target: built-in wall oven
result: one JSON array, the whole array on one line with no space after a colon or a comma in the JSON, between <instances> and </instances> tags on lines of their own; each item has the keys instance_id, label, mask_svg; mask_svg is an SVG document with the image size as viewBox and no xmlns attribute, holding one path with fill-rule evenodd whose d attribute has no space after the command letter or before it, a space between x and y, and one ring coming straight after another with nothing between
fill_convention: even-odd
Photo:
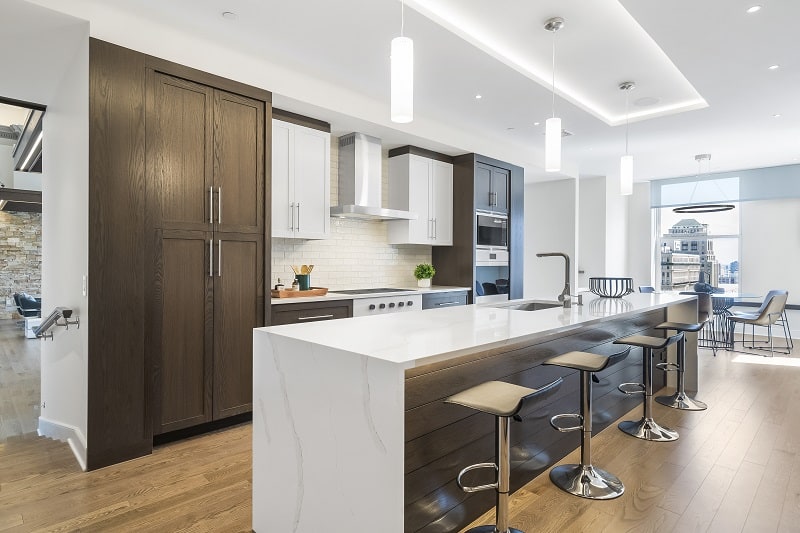
<instances>
[{"instance_id":1,"label":"built-in wall oven","mask_svg":"<svg viewBox=\"0 0 800 533\"><path fill-rule=\"evenodd\" d=\"M508 215L488 212L478 211L476 213L477 222L476 243L476 249L484 249L507 250L508 246Z\"/></svg>"}]
</instances>

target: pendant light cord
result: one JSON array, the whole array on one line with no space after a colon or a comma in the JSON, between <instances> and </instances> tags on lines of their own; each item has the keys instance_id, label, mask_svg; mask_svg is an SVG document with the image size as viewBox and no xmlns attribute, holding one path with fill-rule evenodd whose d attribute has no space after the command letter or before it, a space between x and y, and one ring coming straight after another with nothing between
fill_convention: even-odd
<instances>
[{"instance_id":1,"label":"pendant light cord","mask_svg":"<svg viewBox=\"0 0 800 533\"><path fill-rule=\"evenodd\" d=\"M403 37L404 35L404 0L401 0L401 29L400 36Z\"/></svg>"},{"instance_id":2,"label":"pendant light cord","mask_svg":"<svg viewBox=\"0 0 800 533\"><path fill-rule=\"evenodd\" d=\"M626 106L625 108L626 112L625 116L626 120L626 125L625 146L625 155L628 156L628 148L629 126L629 106L628 108L629 100L629 93L630 89L626 89L625 94L626 92Z\"/></svg>"},{"instance_id":3,"label":"pendant light cord","mask_svg":"<svg viewBox=\"0 0 800 533\"><path fill-rule=\"evenodd\" d=\"M556 31L552 31L552 117L555 118L555 37Z\"/></svg>"}]
</instances>

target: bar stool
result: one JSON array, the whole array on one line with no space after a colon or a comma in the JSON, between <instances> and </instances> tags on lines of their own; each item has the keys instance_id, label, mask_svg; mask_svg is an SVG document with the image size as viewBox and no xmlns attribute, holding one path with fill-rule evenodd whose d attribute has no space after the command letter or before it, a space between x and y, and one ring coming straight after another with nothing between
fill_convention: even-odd
<instances>
[{"instance_id":1,"label":"bar stool","mask_svg":"<svg viewBox=\"0 0 800 533\"><path fill-rule=\"evenodd\" d=\"M457 484L463 491L469 493L492 489L497 491L496 508L496 525L480 526L470 529L468 533L523 533L519 530L508 526L508 502L510 487L510 418L521 420L518 414L524 405L535 399L557 389L564 380L559 378L539 389L533 389L509 383L497 381L486 382L456 394L446 399L446 403L461 405L477 411L494 415L496 420L496 463L481 463L469 466L460 471L457 478ZM473 487L463 486L462 477L469 471L482 468L494 468L497 480L493 483Z\"/></svg>"},{"instance_id":2,"label":"bar stool","mask_svg":"<svg viewBox=\"0 0 800 533\"><path fill-rule=\"evenodd\" d=\"M641 347L643 351L643 364L644 384L636 383L624 383L618 386L620 391L626 394L644 394L643 406L645 415L638 421L623 421L618 425L619 429L628 434L637 438L652 441L664 442L677 440L679 436L677 432L666 427L661 426L654 421L652 414L653 387L652 383L653 363L653 352L665 349L670 345L683 340L685 334L681 332L668 338L662 338L636 335L618 339L613 343ZM630 386L635 386L639 390L629 390Z\"/></svg>"},{"instance_id":3,"label":"bar stool","mask_svg":"<svg viewBox=\"0 0 800 533\"><path fill-rule=\"evenodd\" d=\"M666 371L675 371L677 374L677 388L674 394L667 396L660 396L655 398L656 402L671 408L696 411L707 409L707 405L686 395L685 390L685 382L686 340L684 335L684 339L677 344L677 364L665 363L660 363L655 366ZM689 324L685 323L669 322L665 322L655 326L655 329L664 330L674 330L678 332L698 332L704 327L704 323Z\"/></svg>"},{"instance_id":4,"label":"bar stool","mask_svg":"<svg viewBox=\"0 0 800 533\"><path fill-rule=\"evenodd\" d=\"M631 347L621 349L614 346L614 352L609 355L581 352L570 352L547 360L542 364L553 365L578 370L580 374L580 385L581 403L580 414L561 414L553 416L550 421L552 427L561 432L582 430L581 451L580 464L565 464L554 467L550 472L550 479L559 488L571 494L584 498L602 500L617 498L624 493L624 485L616 476L592 465L591 456L592 414L592 382L596 372L603 370L624 359L630 353ZM557 424L558 420L572 418L577 420L579 425L568 427L562 427Z\"/></svg>"}]
</instances>

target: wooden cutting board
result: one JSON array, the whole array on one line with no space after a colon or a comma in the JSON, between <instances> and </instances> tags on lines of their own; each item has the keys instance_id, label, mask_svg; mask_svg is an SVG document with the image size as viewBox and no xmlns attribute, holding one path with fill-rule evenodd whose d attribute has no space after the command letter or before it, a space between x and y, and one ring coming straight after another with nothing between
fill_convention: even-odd
<instances>
[{"instance_id":1,"label":"wooden cutting board","mask_svg":"<svg viewBox=\"0 0 800 533\"><path fill-rule=\"evenodd\" d=\"M277 290L271 289L271 297L276 298L294 298L303 297L322 296L327 294L328 288L313 287L308 290L301 291L299 290L285 289Z\"/></svg>"}]
</instances>

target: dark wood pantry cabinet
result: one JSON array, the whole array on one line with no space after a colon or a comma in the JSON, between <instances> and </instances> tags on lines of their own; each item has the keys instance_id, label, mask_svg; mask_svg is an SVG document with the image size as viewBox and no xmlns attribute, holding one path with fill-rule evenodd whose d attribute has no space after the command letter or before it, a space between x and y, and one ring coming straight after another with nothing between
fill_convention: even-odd
<instances>
[{"instance_id":1,"label":"dark wood pantry cabinet","mask_svg":"<svg viewBox=\"0 0 800 533\"><path fill-rule=\"evenodd\" d=\"M150 453L155 435L251 411L252 369L252 328L266 324L268 311L264 281L269 262L269 217L264 208L270 204L270 147L271 93L91 38L90 43L89 263L88 428L87 465L90 470Z\"/></svg>"},{"instance_id":2,"label":"dark wood pantry cabinet","mask_svg":"<svg viewBox=\"0 0 800 533\"><path fill-rule=\"evenodd\" d=\"M148 71L147 146L146 151L149 191L148 204L155 237L154 270L154 304L152 309L154 386L154 435L251 411L252 357L252 329L264 324L263 248L264 238L264 102L237 95L153 69Z\"/></svg>"}]
</instances>

